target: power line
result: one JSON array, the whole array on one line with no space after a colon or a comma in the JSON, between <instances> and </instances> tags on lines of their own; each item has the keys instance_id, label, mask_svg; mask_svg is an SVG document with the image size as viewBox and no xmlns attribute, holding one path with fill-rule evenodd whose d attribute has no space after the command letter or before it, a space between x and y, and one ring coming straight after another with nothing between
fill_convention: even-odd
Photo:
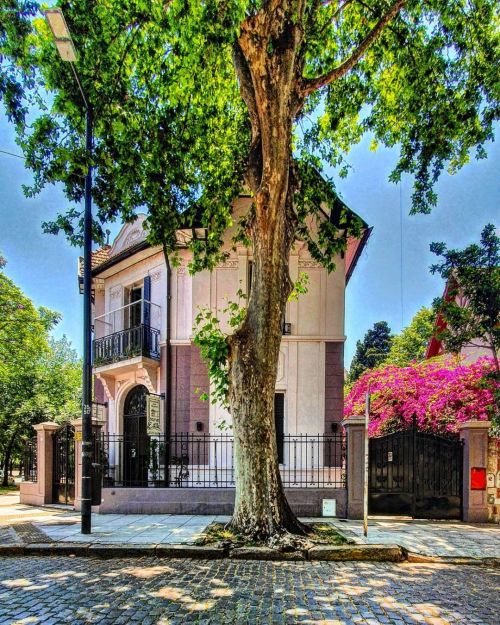
<instances>
[{"instance_id":1,"label":"power line","mask_svg":"<svg viewBox=\"0 0 500 625\"><path fill-rule=\"evenodd\" d=\"M0 149L0 153L5 154L25 161L25 157L21 155L16 154L2 149ZM84 179L86 177L82 174L75 174L76 177ZM41 159L36 159L37 161L42 162Z\"/></svg>"},{"instance_id":2,"label":"power line","mask_svg":"<svg viewBox=\"0 0 500 625\"><path fill-rule=\"evenodd\" d=\"M24 160L24 156L19 155L2 149L0 149L0 153L1 153L14 157Z\"/></svg>"},{"instance_id":3,"label":"power line","mask_svg":"<svg viewBox=\"0 0 500 625\"><path fill-rule=\"evenodd\" d=\"M400 288L401 322L401 331L403 330L404 324L404 296L403 261L403 221L402 198L402 182L400 179L399 184L399 201L400 223Z\"/></svg>"}]
</instances>

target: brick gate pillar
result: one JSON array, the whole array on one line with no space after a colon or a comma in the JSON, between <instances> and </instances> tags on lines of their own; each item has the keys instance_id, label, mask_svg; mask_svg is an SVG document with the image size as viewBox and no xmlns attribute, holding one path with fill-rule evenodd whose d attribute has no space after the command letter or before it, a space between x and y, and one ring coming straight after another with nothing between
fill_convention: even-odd
<instances>
[{"instance_id":1,"label":"brick gate pillar","mask_svg":"<svg viewBox=\"0 0 500 625\"><path fill-rule=\"evenodd\" d=\"M341 422L346 430L347 442L347 518L352 519L363 519L363 489L365 465L364 454L365 417L351 417Z\"/></svg>"},{"instance_id":2,"label":"brick gate pillar","mask_svg":"<svg viewBox=\"0 0 500 625\"><path fill-rule=\"evenodd\" d=\"M22 482L20 489L20 502L24 504L37 505L52 503L53 499L53 432L57 430L61 425L51 422L45 422L33 426L37 436L37 482Z\"/></svg>"},{"instance_id":3,"label":"brick gate pillar","mask_svg":"<svg viewBox=\"0 0 500 625\"><path fill-rule=\"evenodd\" d=\"M467 522L486 522L488 519L488 509L486 481L483 488L473 489L471 480L472 476L472 469L477 469L484 470L484 475L486 479L488 448L488 433L491 423L487 421L470 421L459 425L460 437L464 442L463 467L463 497L462 501L463 509L463 520Z\"/></svg>"}]
</instances>

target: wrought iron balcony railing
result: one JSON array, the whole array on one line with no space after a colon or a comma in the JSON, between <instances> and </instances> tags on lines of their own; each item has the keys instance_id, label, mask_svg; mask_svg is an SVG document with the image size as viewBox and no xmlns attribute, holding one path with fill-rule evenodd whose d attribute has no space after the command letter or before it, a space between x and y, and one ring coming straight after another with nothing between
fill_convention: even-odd
<instances>
[{"instance_id":1,"label":"wrought iron balcony railing","mask_svg":"<svg viewBox=\"0 0 500 625\"><path fill-rule=\"evenodd\" d=\"M156 360L160 360L160 331L144 324L141 324L134 327L119 331L104 337L98 338L93 341L93 366L97 367L122 361L139 356L143 356Z\"/></svg>"}]
</instances>

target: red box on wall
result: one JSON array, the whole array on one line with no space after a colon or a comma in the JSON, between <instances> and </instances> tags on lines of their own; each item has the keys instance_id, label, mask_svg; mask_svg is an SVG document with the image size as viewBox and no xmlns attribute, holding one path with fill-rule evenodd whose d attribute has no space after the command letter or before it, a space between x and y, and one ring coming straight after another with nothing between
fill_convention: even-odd
<instances>
[{"instance_id":1,"label":"red box on wall","mask_svg":"<svg viewBox=\"0 0 500 625\"><path fill-rule=\"evenodd\" d=\"M472 467L471 470L471 490L486 490L487 479L486 472L486 468L482 468Z\"/></svg>"}]
</instances>

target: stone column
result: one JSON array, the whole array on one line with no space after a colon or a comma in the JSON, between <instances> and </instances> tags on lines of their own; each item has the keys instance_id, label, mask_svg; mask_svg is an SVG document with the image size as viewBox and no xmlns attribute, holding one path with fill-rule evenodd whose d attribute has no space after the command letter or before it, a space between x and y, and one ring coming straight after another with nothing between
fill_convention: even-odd
<instances>
[{"instance_id":1,"label":"stone column","mask_svg":"<svg viewBox=\"0 0 500 625\"><path fill-rule=\"evenodd\" d=\"M488 433L491 422L483 421L470 421L460 425L460 437L464 442L463 473L463 520L467 522L486 522L488 518L487 489L477 490L472 490L471 485L471 469L476 468L487 470L488 438Z\"/></svg>"},{"instance_id":2,"label":"stone column","mask_svg":"<svg viewBox=\"0 0 500 625\"><path fill-rule=\"evenodd\" d=\"M41 505L52 503L53 499L53 432L60 428L59 424L51 422L45 422L32 426L37 434L37 482L22 482L20 490L20 502L24 504Z\"/></svg>"},{"instance_id":3,"label":"stone column","mask_svg":"<svg viewBox=\"0 0 500 625\"><path fill-rule=\"evenodd\" d=\"M365 417L350 417L341 423L346 428L347 440L347 517L350 519L363 519L363 487L365 466L364 455L364 443L365 421Z\"/></svg>"}]
</instances>

